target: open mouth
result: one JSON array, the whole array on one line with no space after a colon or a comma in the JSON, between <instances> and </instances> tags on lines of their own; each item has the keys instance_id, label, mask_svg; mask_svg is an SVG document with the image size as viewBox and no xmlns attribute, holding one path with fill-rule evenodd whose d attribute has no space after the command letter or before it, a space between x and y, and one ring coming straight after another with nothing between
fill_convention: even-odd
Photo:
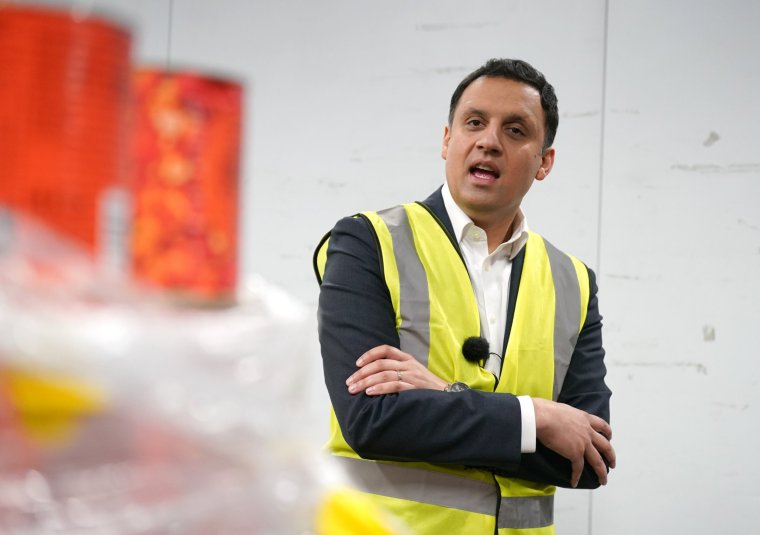
<instances>
[{"instance_id":1,"label":"open mouth","mask_svg":"<svg viewBox=\"0 0 760 535\"><path fill-rule=\"evenodd\" d=\"M499 178L499 172L489 166L485 165L475 165L469 168L470 174L476 178L484 180L494 180Z\"/></svg>"}]
</instances>

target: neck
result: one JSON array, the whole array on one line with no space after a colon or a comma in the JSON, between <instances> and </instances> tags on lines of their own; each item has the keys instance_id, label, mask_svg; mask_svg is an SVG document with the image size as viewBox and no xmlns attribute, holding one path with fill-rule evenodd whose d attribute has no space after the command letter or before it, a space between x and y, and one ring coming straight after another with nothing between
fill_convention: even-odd
<instances>
[{"instance_id":1,"label":"neck","mask_svg":"<svg viewBox=\"0 0 760 535\"><path fill-rule=\"evenodd\" d=\"M474 223L485 231L487 236L488 248L489 253L493 252L498 246L508 240L512 233L517 214L516 210L507 217L491 218L474 218L470 216Z\"/></svg>"}]
</instances>

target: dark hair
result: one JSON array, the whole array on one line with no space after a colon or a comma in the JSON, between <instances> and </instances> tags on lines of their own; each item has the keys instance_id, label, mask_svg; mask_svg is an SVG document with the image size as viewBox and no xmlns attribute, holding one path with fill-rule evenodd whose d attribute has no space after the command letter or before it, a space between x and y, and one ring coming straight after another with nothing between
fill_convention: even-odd
<instances>
[{"instance_id":1,"label":"dark hair","mask_svg":"<svg viewBox=\"0 0 760 535\"><path fill-rule=\"evenodd\" d=\"M464 91L472 82L481 77L500 77L528 84L536 89L540 95L545 117L545 129L544 150L550 147L554 141L558 125L559 117L558 113L557 98L553 87L538 70L525 61L513 59L499 59L495 58L489 60L482 66L470 74L460 82L453 94L451 100L448 120L451 125L456 107Z\"/></svg>"}]
</instances>

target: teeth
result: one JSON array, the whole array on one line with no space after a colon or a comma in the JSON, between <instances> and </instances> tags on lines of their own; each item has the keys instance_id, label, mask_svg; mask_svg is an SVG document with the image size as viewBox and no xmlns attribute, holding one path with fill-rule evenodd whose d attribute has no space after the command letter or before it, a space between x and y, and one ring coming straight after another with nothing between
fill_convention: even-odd
<instances>
[{"instance_id":1,"label":"teeth","mask_svg":"<svg viewBox=\"0 0 760 535\"><path fill-rule=\"evenodd\" d=\"M498 173L478 167L474 167L472 171L473 175L477 177L485 179L490 178L494 178L498 177Z\"/></svg>"}]
</instances>

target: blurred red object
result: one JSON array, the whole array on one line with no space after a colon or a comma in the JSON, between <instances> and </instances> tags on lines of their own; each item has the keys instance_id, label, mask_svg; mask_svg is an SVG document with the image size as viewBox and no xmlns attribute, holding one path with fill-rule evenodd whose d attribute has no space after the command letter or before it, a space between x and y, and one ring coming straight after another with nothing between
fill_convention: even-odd
<instances>
[{"instance_id":1,"label":"blurred red object","mask_svg":"<svg viewBox=\"0 0 760 535\"><path fill-rule=\"evenodd\" d=\"M213 302L233 301L237 282L238 218L238 181L241 126L242 86L235 82L191 72L170 72L157 69L141 69L134 76L135 109L135 169L133 198L134 212L132 249L134 273L138 279L190 299Z\"/></svg>"},{"instance_id":2,"label":"blurred red object","mask_svg":"<svg viewBox=\"0 0 760 535\"><path fill-rule=\"evenodd\" d=\"M121 184L126 172L125 166L130 90L130 54L131 36L127 29L107 19L48 8L3 4L0 8L0 163L0 202L34 216L63 234L80 242L93 253L99 248L101 222L99 217L101 197L110 185Z\"/></svg>"}]
</instances>

